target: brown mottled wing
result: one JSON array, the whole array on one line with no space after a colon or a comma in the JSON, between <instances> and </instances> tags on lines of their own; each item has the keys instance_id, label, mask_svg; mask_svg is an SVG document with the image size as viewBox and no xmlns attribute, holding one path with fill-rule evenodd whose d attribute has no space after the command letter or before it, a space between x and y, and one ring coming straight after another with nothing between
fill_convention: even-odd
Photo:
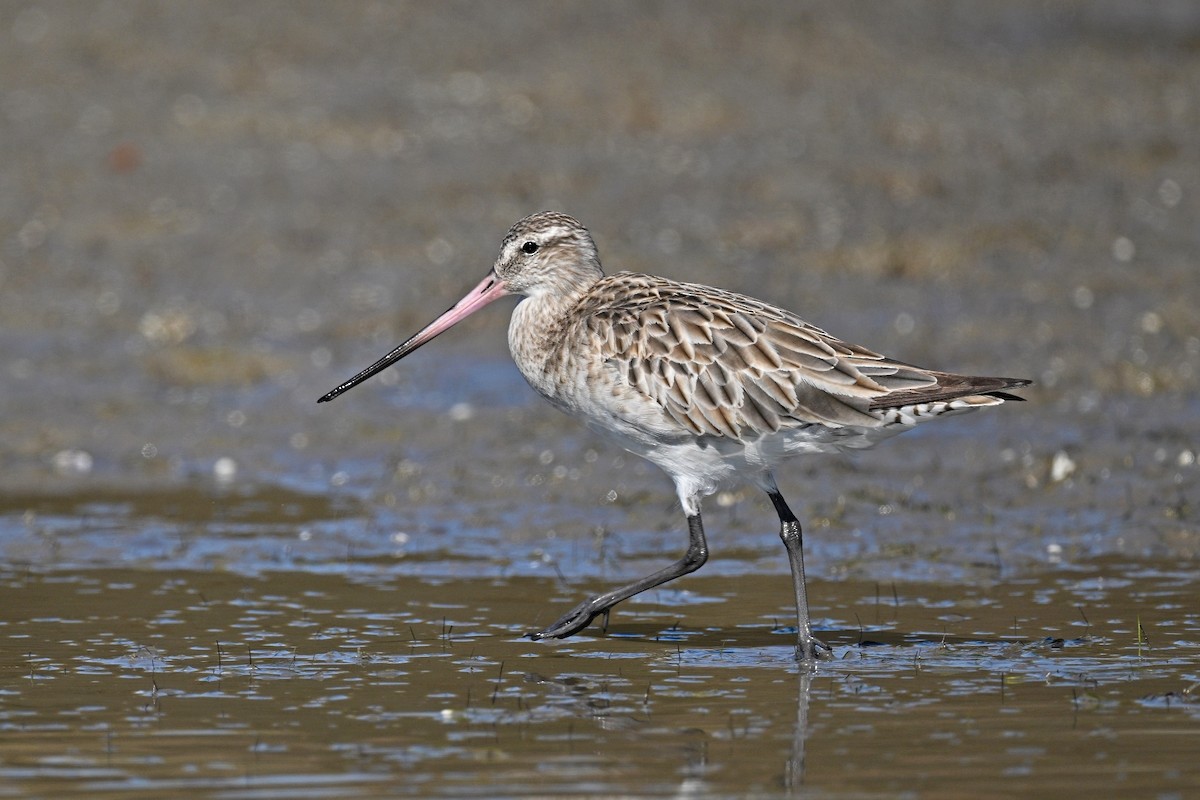
<instances>
[{"instance_id":1,"label":"brown mottled wing","mask_svg":"<svg viewBox=\"0 0 1200 800\"><path fill-rule=\"evenodd\" d=\"M894 392L917 392L938 383L933 373L888 359L863 348L846 344L784 310L735 293L633 273L620 273L606 278L590 294L590 300L577 319L586 326L590 339L629 386L658 403L672 419L692 433L745 439L804 424L874 427L882 424L878 415L869 413L876 399Z\"/></svg>"}]
</instances>

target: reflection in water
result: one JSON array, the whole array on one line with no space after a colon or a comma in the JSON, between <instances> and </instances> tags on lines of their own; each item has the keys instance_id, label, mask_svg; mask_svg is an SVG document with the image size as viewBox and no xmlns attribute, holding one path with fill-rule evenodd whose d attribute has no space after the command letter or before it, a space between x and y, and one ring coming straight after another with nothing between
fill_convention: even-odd
<instances>
[{"instance_id":1,"label":"reflection in water","mask_svg":"<svg viewBox=\"0 0 1200 800\"><path fill-rule=\"evenodd\" d=\"M1010 794L1035 797L1111 790L1118 765L1135 765L1139 791L1179 792L1184 778L1178 769L1200 713L1190 690L1200 659L1200 619L1194 606L1196 578L1170 563L1076 565L1078 570L990 586L899 585L896 627L927 631L918 639L872 630L861 647L844 621L874 603L874 582L839 581L822 585L838 657L797 673L788 632L774 632L772 597L787 597L787 575L697 578L691 604L641 608L632 623L615 617L609 630L550 645L530 642L500 620L524 619L554 587L539 579L383 579L348 568L343 573L110 570L0 571L0 713L0 746L0 782L27 796L58 795L67 783L81 792L147 792L180 797L234 784L259 797L288 797L300 781L314 793L371 797L382 777L417 794L767 795L833 789L846 792L954 792L966 779L985 778ZM1118 582L1086 582L1079 569L1127 576ZM1073 756L1101 737L1107 745L1085 764ZM1081 586L1087 590L1087 622L1078 613Z\"/></svg>"},{"instance_id":2,"label":"reflection in water","mask_svg":"<svg viewBox=\"0 0 1200 800\"><path fill-rule=\"evenodd\" d=\"M809 711L814 670L801 665L798 669L796 707L796 723L791 753L784 770L784 786L789 792L799 790L804 785L806 744L809 733Z\"/></svg>"}]
</instances>

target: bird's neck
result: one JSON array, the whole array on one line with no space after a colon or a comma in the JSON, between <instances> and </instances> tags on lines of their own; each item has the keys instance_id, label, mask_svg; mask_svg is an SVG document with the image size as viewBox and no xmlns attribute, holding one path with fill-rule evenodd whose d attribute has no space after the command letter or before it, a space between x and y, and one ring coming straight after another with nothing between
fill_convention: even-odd
<instances>
[{"instance_id":1,"label":"bird's neck","mask_svg":"<svg viewBox=\"0 0 1200 800\"><path fill-rule=\"evenodd\" d=\"M520 316L520 326L529 333L546 334L559 327L586 294L588 287L578 289L530 294L521 301L514 312L514 323Z\"/></svg>"},{"instance_id":2,"label":"bird's neck","mask_svg":"<svg viewBox=\"0 0 1200 800\"><path fill-rule=\"evenodd\" d=\"M569 349L570 330L573 322L577 322L577 308L585 299L596 281L584 282L570 283L570 290L533 293L524 298L515 308L510 322L508 334L510 350L521 371L533 386L546 397L554 400L556 394L553 386L545 382L548 378L546 372L551 363L557 360L565 349Z\"/></svg>"}]
</instances>

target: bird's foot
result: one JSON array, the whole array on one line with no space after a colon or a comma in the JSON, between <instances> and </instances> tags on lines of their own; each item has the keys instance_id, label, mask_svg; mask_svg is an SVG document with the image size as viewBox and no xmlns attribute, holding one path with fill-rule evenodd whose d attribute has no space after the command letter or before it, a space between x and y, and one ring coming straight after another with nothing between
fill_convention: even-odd
<instances>
[{"instance_id":1,"label":"bird's foot","mask_svg":"<svg viewBox=\"0 0 1200 800\"><path fill-rule=\"evenodd\" d=\"M596 598L592 598L579 604L548 627L540 631L531 632L525 635L534 641L549 638L564 638L574 635L588 626L596 616L607 611L609 607L596 605Z\"/></svg>"},{"instance_id":2,"label":"bird's foot","mask_svg":"<svg viewBox=\"0 0 1200 800\"><path fill-rule=\"evenodd\" d=\"M814 663L819 660L832 658L833 648L810 634L806 639L801 637L796 646L796 660L807 663Z\"/></svg>"}]
</instances>

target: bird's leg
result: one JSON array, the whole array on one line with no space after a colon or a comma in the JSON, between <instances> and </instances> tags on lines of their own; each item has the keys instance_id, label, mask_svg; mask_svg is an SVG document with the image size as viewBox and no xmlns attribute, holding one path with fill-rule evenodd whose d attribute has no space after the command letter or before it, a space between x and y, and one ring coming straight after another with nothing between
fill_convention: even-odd
<instances>
[{"instance_id":1,"label":"bird's leg","mask_svg":"<svg viewBox=\"0 0 1200 800\"><path fill-rule=\"evenodd\" d=\"M797 612L797 639L796 654L798 659L805 662L812 662L816 660L820 651L832 652L832 648L813 636L810 621L802 547L802 534L801 525L786 503L782 495L777 491L769 491L769 496L780 518L781 524L780 536L787 551L793 583Z\"/></svg>"},{"instance_id":2,"label":"bird's leg","mask_svg":"<svg viewBox=\"0 0 1200 800\"><path fill-rule=\"evenodd\" d=\"M689 545L684 557L671 565L639 580L606 593L589 599L581 603L544 630L529 633L528 637L535 640L547 638L565 638L581 631L599 614L606 613L618 603L644 591L699 569L708 559L708 551L700 515L697 513L688 517Z\"/></svg>"}]
</instances>

